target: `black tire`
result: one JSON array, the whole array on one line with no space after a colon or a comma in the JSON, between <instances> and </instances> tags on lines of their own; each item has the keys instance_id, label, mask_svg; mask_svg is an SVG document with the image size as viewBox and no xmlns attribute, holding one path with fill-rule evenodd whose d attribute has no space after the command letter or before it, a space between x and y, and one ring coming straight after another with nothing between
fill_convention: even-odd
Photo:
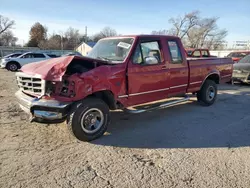
<instances>
[{"instance_id":1,"label":"black tire","mask_svg":"<svg viewBox=\"0 0 250 188\"><path fill-rule=\"evenodd\" d=\"M201 102L199 103L205 106L209 106L212 105L215 101L217 97L217 87L216 83L212 80L206 80L203 85L200 91L197 92L197 96L198 102Z\"/></svg>"},{"instance_id":2,"label":"black tire","mask_svg":"<svg viewBox=\"0 0 250 188\"><path fill-rule=\"evenodd\" d=\"M98 138L102 136L105 132L110 121L110 117L109 108L105 102L98 98L87 98L82 101L77 103L73 106L69 115L68 114L67 122L67 126L69 130L78 140L83 141L90 141ZM94 125L89 125L92 124L93 117L93 113L100 114L100 120L97 120L97 117L95 117L95 125L97 121L102 122L98 129L96 128L96 130L91 130L96 127ZM101 120L101 112L103 116L103 120ZM85 123L81 122L84 120ZM91 131L95 131L96 132L91 132Z\"/></svg>"},{"instance_id":3,"label":"black tire","mask_svg":"<svg viewBox=\"0 0 250 188\"><path fill-rule=\"evenodd\" d=\"M20 65L16 62L8 62L6 68L6 69L10 71L15 72L20 68Z\"/></svg>"}]
</instances>

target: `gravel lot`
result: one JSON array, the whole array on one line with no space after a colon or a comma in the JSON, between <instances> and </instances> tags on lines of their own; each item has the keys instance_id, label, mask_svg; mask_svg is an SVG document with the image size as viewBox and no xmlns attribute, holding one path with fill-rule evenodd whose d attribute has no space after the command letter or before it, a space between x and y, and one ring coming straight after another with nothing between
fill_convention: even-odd
<instances>
[{"instance_id":1,"label":"gravel lot","mask_svg":"<svg viewBox=\"0 0 250 188\"><path fill-rule=\"evenodd\" d=\"M250 103L250 87L237 85L221 85L217 103L210 107L203 107L198 105L195 98L186 104L179 105L171 108L154 111L138 115L127 115L120 112L114 112L112 116L112 122L106 135L99 139L90 143L78 142L68 133L65 124L47 125L26 122L27 115L20 110L14 97L14 93L17 89L14 74L0 68L0 187L49 187L53 188L60 187L91 187L95 188L100 187L193 187L201 188L206 187L250 187L250 115L249 111Z\"/></svg>"}]
</instances>

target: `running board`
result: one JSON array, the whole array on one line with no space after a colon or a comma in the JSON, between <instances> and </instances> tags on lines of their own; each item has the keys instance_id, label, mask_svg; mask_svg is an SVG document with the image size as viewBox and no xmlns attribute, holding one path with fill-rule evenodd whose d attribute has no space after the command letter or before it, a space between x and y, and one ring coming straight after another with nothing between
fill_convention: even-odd
<instances>
[{"instance_id":1,"label":"running board","mask_svg":"<svg viewBox=\"0 0 250 188\"><path fill-rule=\"evenodd\" d=\"M160 106L155 106L151 108L143 109L130 109L126 108L122 110L125 112L135 114L142 113L147 111L159 109L164 108L170 107L177 104L188 101L191 99L187 96L185 96L185 98L177 100L164 103L159 105Z\"/></svg>"}]
</instances>

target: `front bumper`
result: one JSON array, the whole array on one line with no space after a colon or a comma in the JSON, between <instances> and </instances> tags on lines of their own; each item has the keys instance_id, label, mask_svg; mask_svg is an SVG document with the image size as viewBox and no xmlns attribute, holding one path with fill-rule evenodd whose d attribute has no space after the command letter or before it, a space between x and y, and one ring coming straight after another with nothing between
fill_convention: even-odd
<instances>
[{"instance_id":1,"label":"front bumper","mask_svg":"<svg viewBox=\"0 0 250 188\"><path fill-rule=\"evenodd\" d=\"M6 68L6 64L8 63L0 61L0 68Z\"/></svg>"},{"instance_id":2,"label":"front bumper","mask_svg":"<svg viewBox=\"0 0 250 188\"><path fill-rule=\"evenodd\" d=\"M30 96L25 94L20 90L18 90L15 94L18 100L20 107L27 113L31 115L31 121L33 121L43 123L56 123L64 121L66 119L71 103L61 102L54 100L48 100L30 97Z\"/></svg>"},{"instance_id":3,"label":"front bumper","mask_svg":"<svg viewBox=\"0 0 250 188\"><path fill-rule=\"evenodd\" d=\"M232 76L232 80L234 81L238 81L246 83L250 83L250 72L242 71L234 70Z\"/></svg>"}]
</instances>

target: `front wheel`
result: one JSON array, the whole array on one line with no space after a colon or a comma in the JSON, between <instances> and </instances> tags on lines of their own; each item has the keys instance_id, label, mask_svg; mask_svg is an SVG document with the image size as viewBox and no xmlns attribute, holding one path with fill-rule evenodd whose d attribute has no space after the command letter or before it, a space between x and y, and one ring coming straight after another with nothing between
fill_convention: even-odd
<instances>
[{"instance_id":1,"label":"front wheel","mask_svg":"<svg viewBox=\"0 0 250 188\"><path fill-rule=\"evenodd\" d=\"M6 67L7 69L8 70L14 72L18 70L19 66L16 62L9 62Z\"/></svg>"},{"instance_id":2,"label":"front wheel","mask_svg":"<svg viewBox=\"0 0 250 188\"><path fill-rule=\"evenodd\" d=\"M206 80L203 85L200 91L197 92L197 98L200 103L205 106L209 106L213 104L215 101L217 97L217 86L215 82L211 80Z\"/></svg>"},{"instance_id":3,"label":"front wheel","mask_svg":"<svg viewBox=\"0 0 250 188\"><path fill-rule=\"evenodd\" d=\"M104 134L110 121L110 118L109 109L106 103L101 100L102 99L96 98L87 98L80 102L75 104L72 108L71 112L68 117L67 122L67 126L69 130L78 140L83 141L90 141L95 139L98 138Z\"/></svg>"}]
</instances>

